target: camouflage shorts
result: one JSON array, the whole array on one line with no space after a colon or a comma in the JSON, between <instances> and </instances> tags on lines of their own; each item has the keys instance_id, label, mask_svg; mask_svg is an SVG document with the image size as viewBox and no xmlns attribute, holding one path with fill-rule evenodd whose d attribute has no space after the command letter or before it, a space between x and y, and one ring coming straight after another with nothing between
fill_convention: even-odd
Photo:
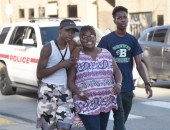
<instances>
[{"instance_id":1,"label":"camouflage shorts","mask_svg":"<svg viewBox=\"0 0 170 130\"><path fill-rule=\"evenodd\" d=\"M67 86L63 85L52 85L41 82L39 86L38 95L37 117L37 128L41 128L44 130L55 130L53 129L60 128L69 129L71 128L74 116L74 106L72 97L72 93L70 91Z\"/></svg>"}]
</instances>

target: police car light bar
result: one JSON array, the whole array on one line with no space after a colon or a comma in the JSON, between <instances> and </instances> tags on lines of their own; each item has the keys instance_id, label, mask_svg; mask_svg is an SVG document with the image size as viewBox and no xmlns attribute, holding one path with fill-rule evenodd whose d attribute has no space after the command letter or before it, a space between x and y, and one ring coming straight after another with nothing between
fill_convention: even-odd
<instances>
[{"instance_id":1,"label":"police car light bar","mask_svg":"<svg viewBox=\"0 0 170 130\"><path fill-rule=\"evenodd\" d=\"M31 22L42 21L60 21L64 19L71 19L71 20L80 22L81 20L80 19L82 18L78 17L64 17L66 18L62 17L64 18L29 18L30 23Z\"/></svg>"}]
</instances>

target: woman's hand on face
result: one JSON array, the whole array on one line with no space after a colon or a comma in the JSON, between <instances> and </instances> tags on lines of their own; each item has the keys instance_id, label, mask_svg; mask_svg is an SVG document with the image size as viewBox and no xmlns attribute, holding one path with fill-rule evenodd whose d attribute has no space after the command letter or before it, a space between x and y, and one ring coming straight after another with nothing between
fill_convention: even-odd
<instances>
[{"instance_id":1,"label":"woman's hand on face","mask_svg":"<svg viewBox=\"0 0 170 130\"><path fill-rule=\"evenodd\" d=\"M121 86L117 84L116 83L113 89L113 93L114 95L118 95L121 91Z\"/></svg>"}]
</instances>

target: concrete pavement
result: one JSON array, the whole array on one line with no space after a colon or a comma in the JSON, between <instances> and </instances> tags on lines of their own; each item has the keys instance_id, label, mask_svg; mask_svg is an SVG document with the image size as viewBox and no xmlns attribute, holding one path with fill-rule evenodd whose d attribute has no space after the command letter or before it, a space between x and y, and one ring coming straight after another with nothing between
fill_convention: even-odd
<instances>
[{"instance_id":1,"label":"concrete pavement","mask_svg":"<svg viewBox=\"0 0 170 130\"><path fill-rule=\"evenodd\" d=\"M0 114L0 130L20 130L18 129L22 130L39 130L37 129L36 129L36 125L35 122L30 122L28 119L28 121L20 119L12 118L14 117L5 116ZM108 126L107 130L112 130L113 126L112 128L113 125L112 122L114 122L110 120L108 124ZM71 130L85 130L85 128L79 127L77 127L73 126Z\"/></svg>"}]
</instances>

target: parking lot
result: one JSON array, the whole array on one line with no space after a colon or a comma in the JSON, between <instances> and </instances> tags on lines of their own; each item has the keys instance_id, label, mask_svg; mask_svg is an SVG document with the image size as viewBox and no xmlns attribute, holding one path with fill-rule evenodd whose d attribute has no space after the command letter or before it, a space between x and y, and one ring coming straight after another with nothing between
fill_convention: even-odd
<instances>
[{"instance_id":1,"label":"parking lot","mask_svg":"<svg viewBox=\"0 0 170 130\"><path fill-rule=\"evenodd\" d=\"M135 92L134 90L135 95L133 106L127 122L126 125L127 130L169 130L170 126L169 122L170 118L169 109L170 111L170 97L169 99L170 91L170 82L166 82L160 81L156 83L155 83L153 87L152 86L154 96L150 99L146 99L146 97L145 90L141 88L136 88ZM2 96L0 93L0 104L4 104L0 106L0 129L9 130L16 130L20 129L29 130L36 130L35 126L36 118L36 108L37 102L36 104L37 96L36 91L30 91L23 89L18 89L18 90L16 95L8 96ZM112 114L111 114L109 119L108 128L107 130L111 130L113 126L113 121ZM73 126L72 130L84 130L83 128L79 129Z\"/></svg>"}]
</instances>

